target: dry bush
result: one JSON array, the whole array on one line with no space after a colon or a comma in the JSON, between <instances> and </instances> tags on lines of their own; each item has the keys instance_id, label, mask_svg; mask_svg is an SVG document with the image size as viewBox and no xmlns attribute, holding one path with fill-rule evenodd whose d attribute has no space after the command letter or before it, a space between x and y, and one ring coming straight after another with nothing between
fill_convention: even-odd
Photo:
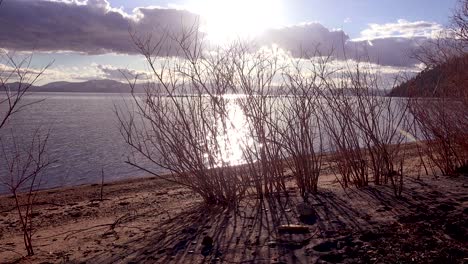
<instances>
[{"instance_id":1,"label":"dry bush","mask_svg":"<svg viewBox=\"0 0 468 264\"><path fill-rule=\"evenodd\" d=\"M284 158L286 166L291 170L296 183L302 196L306 198L308 193L317 193L318 181L321 172L324 147L323 128L319 108L322 103L320 100L320 90L324 84L322 78L326 71L325 66L330 57L322 59L321 63L312 63L311 67L306 71L305 63L300 61L291 63L293 66L289 67L283 74L285 88L284 93L283 105L281 108L281 112L277 118L281 121L281 125L277 129L280 133L285 156Z\"/></svg>"},{"instance_id":2,"label":"dry bush","mask_svg":"<svg viewBox=\"0 0 468 264\"><path fill-rule=\"evenodd\" d=\"M392 177L401 166L402 160L401 145L406 141L406 137L401 132L406 126L407 101L379 95L379 80L378 76L369 72L361 72L358 68L355 73L349 75L352 82L352 86L354 104L351 119L361 132L362 138L370 164L373 180L376 185L388 182L389 177Z\"/></svg>"},{"instance_id":3,"label":"dry bush","mask_svg":"<svg viewBox=\"0 0 468 264\"><path fill-rule=\"evenodd\" d=\"M29 91L51 64L48 65L38 70L31 69L31 63L34 56L27 56L18 59L12 54L0 54L0 100L0 129L5 126L9 118L20 111L27 107L27 106L38 102L37 101L26 104L22 104L22 99Z\"/></svg>"},{"instance_id":4,"label":"dry bush","mask_svg":"<svg viewBox=\"0 0 468 264\"><path fill-rule=\"evenodd\" d=\"M425 142L423 146L423 152L429 159L431 165L439 169L445 175L452 175L456 173L459 168L464 167L468 165L468 117L466 114L468 110L467 106L462 102L454 98L415 98L411 100L410 111L413 116L419 131L418 137Z\"/></svg>"},{"instance_id":5,"label":"dry bush","mask_svg":"<svg viewBox=\"0 0 468 264\"><path fill-rule=\"evenodd\" d=\"M358 187L367 186L371 178L376 185L391 182L394 187L398 187L394 182L395 175L402 177L403 150L402 146L407 140L404 133L400 133L407 127L407 101L383 96L378 92L381 91L379 75L374 73L374 69L365 64L357 63L355 65L346 67L340 71L338 81L328 81L324 94L325 106L322 107L323 119L332 151L336 152L335 163L341 184L346 187L351 183ZM402 193L397 190L396 195Z\"/></svg>"},{"instance_id":6,"label":"dry bush","mask_svg":"<svg viewBox=\"0 0 468 264\"><path fill-rule=\"evenodd\" d=\"M457 6L451 18L452 25L451 26L453 31L458 38L464 41L465 48L468 42L468 0L458 0L457 2Z\"/></svg>"},{"instance_id":7,"label":"dry bush","mask_svg":"<svg viewBox=\"0 0 468 264\"><path fill-rule=\"evenodd\" d=\"M136 46L146 59L154 79L147 83L145 96L139 97L132 90L133 104L126 113L117 111L121 126L121 131L126 141L145 161L149 161L153 168L137 158L130 159L128 163L164 179L186 186L199 194L209 203L228 205L239 201L245 193L251 192L261 198L286 191L285 167L290 169L303 196L316 191L322 164L322 153L325 149L325 134L331 151L335 152L335 163L341 184L346 188L351 184L359 187L368 185L371 179L377 184L392 182L396 195L401 194L403 171L402 144L406 139L400 132L405 123L406 104L395 99L382 97L374 92L379 88L378 76L368 67L348 67L337 73L329 67L331 57L313 56L319 61L311 60L312 69L300 63L287 65L280 52L268 48L254 49L249 45L239 43L207 52L197 38L197 28L193 28L181 36L170 36L178 45L180 58L163 58L160 47L169 35L155 42L150 38L143 39L133 36ZM131 88L137 87L137 79L128 78ZM233 152L239 154L236 162L231 161ZM162 175L161 168L171 173ZM233 110L240 111L239 115L233 114Z\"/></svg>"},{"instance_id":8,"label":"dry bush","mask_svg":"<svg viewBox=\"0 0 468 264\"><path fill-rule=\"evenodd\" d=\"M120 121L122 134L127 142L146 162L150 162L154 166L147 166L138 158L129 158L128 163L161 178L187 187L197 193L209 204L234 205L240 200L246 189L244 168L240 166L233 166L227 156L228 149L233 143L229 135L235 120L230 120L233 109L233 100L225 96L231 85L230 78L222 56L202 57L202 46L194 47L190 44L195 31L188 31L177 38L182 58L160 58L158 46L163 44L164 38L151 46L148 39L140 39L134 36L134 40L141 54L145 56L147 63L153 74L153 80L146 85L145 95L139 96L132 91L134 109L120 110L116 111ZM136 82L129 79L130 87L135 88ZM160 173L161 168L170 173Z\"/></svg>"},{"instance_id":9,"label":"dry bush","mask_svg":"<svg viewBox=\"0 0 468 264\"><path fill-rule=\"evenodd\" d=\"M0 182L15 199L15 207L20 221L24 244L28 255L33 255L34 251L32 242L32 238L34 230L33 221L33 207L35 194L40 185L42 172L53 162L48 159L46 149L49 133L48 131L45 136L41 136L39 129L33 130L29 139L24 139L12 132L7 134L7 126L15 115L30 105L39 101L24 103L23 98L30 90L43 73L50 65L38 70L30 68L32 56L28 56L18 59L14 55L8 54L3 54L0 58L3 66L0 70L0 148L2 151L0 154ZM29 131L22 131L25 133Z\"/></svg>"},{"instance_id":10,"label":"dry bush","mask_svg":"<svg viewBox=\"0 0 468 264\"><path fill-rule=\"evenodd\" d=\"M452 24L448 31L451 36L442 35L421 48L415 52L417 59L426 66L426 70L421 74L422 81L415 80L407 85L407 94L411 97L409 109L413 117L417 132L417 137L426 142L422 146L422 155L429 157L431 168L435 168L445 175L457 174L468 166L468 131L468 92L466 88L468 84L468 77L466 69L468 65L467 44L467 15L468 1L460 0L452 16ZM425 82L423 78L431 80Z\"/></svg>"},{"instance_id":11,"label":"dry bush","mask_svg":"<svg viewBox=\"0 0 468 264\"><path fill-rule=\"evenodd\" d=\"M353 100L350 98L345 89L344 80L342 79L338 82L328 81L323 93L323 104L320 108L330 150L333 154L333 160L336 168L335 172L341 177L337 178L343 187L347 187L351 184L360 187L368 185L369 179L368 163L365 153L362 148L363 146L361 138L362 138L361 132L356 124L351 119L354 108L352 104Z\"/></svg>"},{"instance_id":12,"label":"dry bush","mask_svg":"<svg viewBox=\"0 0 468 264\"><path fill-rule=\"evenodd\" d=\"M275 82L284 66L280 63L280 58L276 51L268 49L252 52L246 45L238 44L231 55L233 59L233 66L235 71L234 86L236 88L235 92L243 95L236 100L246 117L248 134L247 138L251 140L251 144L245 144L243 151L246 165L257 196L261 197L268 196L274 193L285 191L285 185L283 171L280 139L277 129L278 125L277 112L279 109L279 97L276 96L281 89L281 85Z\"/></svg>"},{"instance_id":13,"label":"dry bush","mask_svg":"<svg viewBox=\"0 0 468 264\"><path fill-rule=\"evenodd\" d=\"M18 214L21 229L23 233L24 243L28 255L34 255L34 250L32 242L32 237L34 233L35 229L33 224L34 202L36 196L36 192L40 186L43 173L48 166L53 163L48 157L46 147L49 135L48 133L44 136L40 135L39 130L36 130L31 138L31 142L18 142L16 136L12 135L8 138L4 137L0 138L2 168L4 165L5 172L0 178L0 183L6 187L15 200L15 208Z\"/></svg>"}]
</instances>

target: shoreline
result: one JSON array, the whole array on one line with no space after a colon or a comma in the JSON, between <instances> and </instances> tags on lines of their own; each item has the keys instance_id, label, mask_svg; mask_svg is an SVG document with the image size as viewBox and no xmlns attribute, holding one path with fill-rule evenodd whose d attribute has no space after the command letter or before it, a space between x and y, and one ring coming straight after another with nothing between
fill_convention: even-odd
<instances>
[{"instance_id":1,"label":"shoreline","mask_svg":"<svg viewBox=\"0 0 468 264\"><path fill-rule=\"evenodd\" d=\"M166 181L153 175L149 174L145 176L131 176L127 178L114 180L104 181L104 186L122 185L136 183L134 182L159 180L165 182ZM100 181L95 183L87 183L76 185L54 187L50 188L46 187L42 189L41 188L34 192L40 193L52 191L65 191L69 189L74 189L87 188L92 187L101 186ZM413 154L417 151L416 148L417 145L423 145L427 143L424 141L412 141L414 142L403 143L402 148L409 152L405 154ZM322 156L323 161L324 165L331 162L336 152L332 151L325 151L318 155ZM0 198L11 196L10 192L0 192ZM237 165L232 166L234 167L239 167L246 166L246 164L241 164ZM161 174L161 176L169 175L169 171L168 173ZM171 183L167 182L167 183L176 185L175 183ZM366 149L363 149L363 150L365 154ZM286 160L282 160L283 164ZM321 167L327 167L326 165ZM329 171L324 173L330 173ZM24 194L23 192L19 194Z\"/></svg>"},{"instance_id":2,"label":"shoreline","mask_svg":"<svg viewBox=\"0 0 468 264\"><path fill-rule=\"evenodd\" d=\"M87 189L93 187L100 187L102 183L87 183L83 184L67 186L63 186L49 188L39 189L33 192L38 194L43 193L52 192L67 191L79 189ZM159 179L155 176L140 176L136 177L132 177L128 179L120 179L108 181L108 182L104 181L104 187L119 185L125 185L132 184L138 182L142 182L155 180L159 180L163 181L165 180ZM12 195L7 192L5 193L0 193L0 199L7 197ZM21 195L25 193L24 192L19 194Z\"/></svg>"},{"instance_id":3,"label":"shoreline","mask_svg":"<svg viewBox=\"0 0 468 264\"><path fill-rule=\"evenodd\" d=\"M152 176L104 183L103 199L99 200L101 184L88 184L72 187L64 187L38 191L34 205L33 218L35 255L26 257L18 218L13 199L6 194L0 197L0 260L6 263L241 263L288 263L296 261L302 263L385 263L406 262L421 263L463 263L468 257L468 192L468 176L438 177L423 174L419 179L416 164L419 156L408 158L408 174L404 179L403 198L396 198L390 185L371 185L360 188L351 187L343 190L333 174L326 169L319 179L319 191L304 201L291 178L287 178L287 194L261 200L252 195L247 195L238 206L230 210L214 206L206 206L198 195L188 189ZM289 225L298 225L305 233L288 233ZM204 243L208 236L214 243L208 250ZM303 219L304 208L314 213ZM325 155L325 162L329 162L330 155Z\"/></svg>"}]
</instances>

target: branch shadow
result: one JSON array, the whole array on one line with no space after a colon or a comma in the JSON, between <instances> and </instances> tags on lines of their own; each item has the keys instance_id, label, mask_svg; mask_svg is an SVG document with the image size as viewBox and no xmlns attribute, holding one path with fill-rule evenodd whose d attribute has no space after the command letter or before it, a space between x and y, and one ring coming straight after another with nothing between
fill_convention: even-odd
<instances>
[{"instance_id":1,"label":"branch shadow","mask_svg":"<svg viewBox=\"0 0 468 264\"><path fill-rule=\"evenodd\" d=\"M372 223L362 211L355 208L344 198L339 196L333 192L323 189L305 201L296 192L289 195L278 194L270 198L260 199L249 197L235 208L228 209L214 206L199 204L185 210L173 218L160 223L147 223L153 225L155 229L143 231L145 234L121 243L117 243L105 252L101 252L90 257L85 261L104 263L124 262L129 263L213 263L229 260L229 263L269 263L273 262L300 263L307 263L319 257L311 248L329 240L349 235L357 230L366 230L372 227ZM280 232L278 227L292 224L306 226L309 231L305 233L296 233ZM315 213L305 220L301 215L298 208L305 205L312 207Z\"/></svg>"}]
</instances>

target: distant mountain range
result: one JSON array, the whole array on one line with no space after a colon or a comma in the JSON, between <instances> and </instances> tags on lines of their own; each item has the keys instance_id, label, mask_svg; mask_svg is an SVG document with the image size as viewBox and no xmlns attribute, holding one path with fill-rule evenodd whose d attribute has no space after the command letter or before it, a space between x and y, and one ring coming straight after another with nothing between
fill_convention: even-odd
<instances>
[{"instance_id":1,"label":"distant mountain range","mask_svg":"<svg viewBox=\"0 0 468 264\"><path fill-rule=\"evenodd\" d=\"M41 86L32 86L29 90L29 92L71 92L94 93L129 93L131 88L128 83L124 83L113 80L105 79L103 80L93 80L81 82L70 82L62 81L49 83ZM354 89L345 88L337 90L337 94L354 95L355 93ZM137 84L135 88L135 93L145 93L145 84ZM371 93L378 96L384 96L388 93L383 90L372 90ZM12 90L18 89L18 83L10 83L6 85Z\"/></svg>"},{"instance_id":2,"label":"distant mountain range","mask_svg":"<svg viewBox=\"0 0 468 264\"><path fill-rule=\"evenodd\" d=\"M72 92L95 93L130 93L130 87L128 83L124 83L112 80L89 80L91 81L77 82L68 82L62 81L49 83L41 86L34 86L29 89L30 92ZM144 92L144 88L143 85L137 85L135 89L136 92ZM6 85L8 85L10 89L18 89L18 83L11 83Z\"/></svg>"}]
</instances>

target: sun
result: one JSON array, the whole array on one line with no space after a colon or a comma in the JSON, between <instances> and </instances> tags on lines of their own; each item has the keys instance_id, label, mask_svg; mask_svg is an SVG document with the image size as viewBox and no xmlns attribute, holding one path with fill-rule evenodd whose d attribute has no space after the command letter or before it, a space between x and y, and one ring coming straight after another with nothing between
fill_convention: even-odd
<instances>
[{"instance_id":1,"label":"sun","mask_svg":"<svg viewBox=\"0 0 468 264\"><path fill-rule=\"evenodd\" d=\"M283 10L281 0L195 0L191 5L195 12L201 15L202 21L202 31L206 32L209 40L217 43L221 43L233 40L239 38L252 38L267 29L279 26L283 23Z\"/></svg>"}]
</instances>

